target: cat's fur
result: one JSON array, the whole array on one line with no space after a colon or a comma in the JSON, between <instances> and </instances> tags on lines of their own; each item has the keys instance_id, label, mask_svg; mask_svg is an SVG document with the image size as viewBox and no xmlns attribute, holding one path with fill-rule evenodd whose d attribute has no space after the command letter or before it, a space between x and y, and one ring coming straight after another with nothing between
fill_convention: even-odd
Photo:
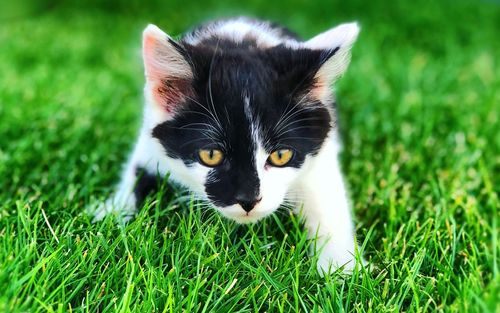
<instances>
[{"instance_id":1,"label":"cat's fur","mask_svg":"<svg viewBox=\"0 0 500 313\"><path fill-rule=\"evenodd\" d=\"M122 176L116 195L97 207L94 219L99 220L109 213L116 212L123 217L133 216L145 197L156 188L156 175L169 175L170 179L187 187L210 203L223 215L240 223L254 222L271 214L286 200L291 201L302 215L311 238L317 238L316 246L320 252L318 268L325 271L331 266L351 270L355 264L355 239L348 198L338 159L340 145L337 132L332 85L345 71L349 62L350 50L360 31L356 23L344 24L323 33L307 41L302 41L289 31L270 23L246 18L210 22L198 28L176 41L155 26L150 24L143 32L143 53L146 77L144 119L137 144ZM205 148L222 150L225 155L223 163L213 168L202 165L197 158L198 151ZM271 166L267 157L277 149L290 149L295 154L285 167Z\"/></svg>"}]
</instances>

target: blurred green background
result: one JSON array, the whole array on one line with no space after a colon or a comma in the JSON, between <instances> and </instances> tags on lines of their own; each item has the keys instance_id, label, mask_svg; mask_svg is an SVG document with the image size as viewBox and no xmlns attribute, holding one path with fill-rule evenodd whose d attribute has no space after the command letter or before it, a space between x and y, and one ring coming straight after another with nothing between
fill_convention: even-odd
<instances>
[{"instance_id":1,"label":"blurred green background","mask_svg":"<svg viewBox=\"0 0 500 313\"><path fill-rule=\"evenodd\" d=\"M266 1L262 0L240 1L61 1L4 1L0 7L0 311L157 311L165 309L173 311L315 311L420 312L424 311L499 312L500 294L498 228L500 153L499 117L500 113L500 1L360 1ZM358 236L367 260L378 269L343 281L337 276L321 279L314 270L314 260L309 259L303 230L291 219L281 215L255 226L239 226L199 209L172 190L170 203L153 201L122 231L111 220L93 225L82 211L91 201L109 195L135 139L141 121L143 73L140 55L141 32L148 23L155 23L174 37L200 22L214 18L244 14L281 23L306 38L346 21L359 21L362 30L354 49L350 68L337 86L340 125L345 148L341 159L351 191Z\"/></svg>"}]
</instances>

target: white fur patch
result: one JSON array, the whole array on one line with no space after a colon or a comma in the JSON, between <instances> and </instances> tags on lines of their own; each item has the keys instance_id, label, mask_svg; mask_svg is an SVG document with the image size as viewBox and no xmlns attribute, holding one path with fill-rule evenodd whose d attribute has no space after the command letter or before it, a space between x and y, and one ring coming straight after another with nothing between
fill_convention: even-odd
<instances>
[{"instance_id":1,"label":"white fur patch","mask_svg":"<svg viewBox=\"0 0 500 313\"><path fill-rule=\"evenodd\" d=\"M228 39L237 43L241 42L246 38L254 38L258 46L263 48L276 46L280 44L284 44L290 47L299 47L299 42L293 39L287 37L283 37L279 30L272 28L270 24L267 22L258 21L243 17L234 19L217 21L209 24L204 28L202 30L186 36L184 40L189 44L196 45L205 39L212 37L215 37L223 39Z\"/></svg>"}]
</instances>

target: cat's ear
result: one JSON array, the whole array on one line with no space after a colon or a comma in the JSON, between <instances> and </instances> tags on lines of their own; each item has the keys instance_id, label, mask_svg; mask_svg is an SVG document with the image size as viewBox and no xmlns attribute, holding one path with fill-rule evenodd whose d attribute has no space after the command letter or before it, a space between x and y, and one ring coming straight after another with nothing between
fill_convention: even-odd
<instances>
[{"instance_id":1,"label":"cat's ear","mask_svg":"<svg viewBox=\"0 0 500 313\"><path fill-rule=\"evenodd\" d=\"M314 37L304 43L305 48L323 51L320 66L315 75L316 87L314 91L320 99L329 94L330 85L338 79L346 70L350 61L350 52L352 47L358 36L360 29L357 23L346 23L333 28Z\"/></svg>"},{"instance_id":2,"label":"cat's ear","mask_svg":"<svg viewBox=\"0 0 500 313\"><path fill-rule=\"evenodd\" d=\"M150 97L149 101L162 110L166 113L171 113L176 109L176 105L183 101L185 96L187 96L191 93L193 74L191 67L183 54L183 48L178 44L169 36L155 25L150 24L145 29L143 33L143 57L145 70L146 84L146 92Z\"/></svg>"}]
</instances>

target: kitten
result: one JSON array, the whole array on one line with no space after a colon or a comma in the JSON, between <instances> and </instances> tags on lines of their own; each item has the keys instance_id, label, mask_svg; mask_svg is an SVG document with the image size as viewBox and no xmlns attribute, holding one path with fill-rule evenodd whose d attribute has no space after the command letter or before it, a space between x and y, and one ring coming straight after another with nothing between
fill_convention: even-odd
<instances>
[{"instance_id":1,"label":"kitten","mask_svg":"<svg viewBox=\"0 0 500 313\"><path fill-rule=\"evenodd\" d=\"M114 212L127 219L134 215L148 194L156 188L156 175L170 174L170 179L187 187L210 203L223 215L240 223L252 223L272 214L286 200L296 204L297 212L302 214L310 237L317 238L316 246L319 253L318 269L322 272L342 266L345 271L350 271L355 265L355 239L348 198L338 159L340 147L333 104L334 100L331 86L346 70L350 57L350 50L360 31L356 23L343 24L304 42L286 29L270 23L246 18L213 21L200 27L176 41L154 25L148 25L143 34L143 56L146 76L144 118L138 141L122 176L122 180L114 197L99 205L95 212L95 220L100 220L107 214Z\"/></svg>"}]
</instances>

